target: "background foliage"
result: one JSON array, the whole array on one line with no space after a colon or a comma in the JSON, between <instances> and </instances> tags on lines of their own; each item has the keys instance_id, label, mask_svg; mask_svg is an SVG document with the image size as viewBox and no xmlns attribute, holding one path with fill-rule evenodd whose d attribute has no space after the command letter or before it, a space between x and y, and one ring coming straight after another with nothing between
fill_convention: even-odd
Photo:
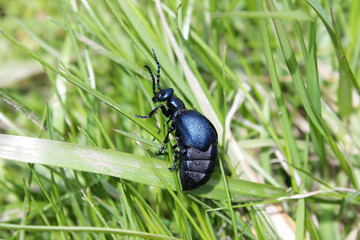
<instances>
[{"instance_id":1,"label":"background foliage","mask_svg":"<svg viewBox=\"0 0 360 240\"><path fill-rule=\"evenodd\" d=\"M360 134L359 109L360 1L339 1L210 1L145 1L115 0L95 1L88 0L27 1L0 1L0 178L0 237L6 239L110 239L133 238L168 239L238 239L356 239L359 227L359 200L358 195ZM164 117L159 114L148 120L134 118L133 114L146 114L154 107L151 101L151 80L143 65L156 66L150 49L155 49L161 65L161 87L172 87L188 108L203 112L218 129L220 154L215 173L207 185L189 193L181 193L176 170L172 173L166 168L173 163L173 138L168 145L165 156L156 156L167 129Z\"/></svg>"}]
</instances>

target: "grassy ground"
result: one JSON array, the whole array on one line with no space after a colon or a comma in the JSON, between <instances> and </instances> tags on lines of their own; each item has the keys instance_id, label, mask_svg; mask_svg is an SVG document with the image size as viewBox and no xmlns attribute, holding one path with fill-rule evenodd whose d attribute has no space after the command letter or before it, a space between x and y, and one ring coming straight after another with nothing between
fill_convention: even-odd
<instances>
[{"instance_id":1,"label":"grassy ground","mask_svg":"<svg viewBox=\"0 0 360 240\"><path fill-rule=\"evenodd\" d=\"M359 228L359 186L360 113L359 109L360 1L282 1L275 4L273 0L237 1L182 1L169 1L121 0L89 1L85 0L29 1L1 1L0 8L0 172L0 239L121 239L125 238L177 239L356 239ZM135 118L134 114L146 115L153 107L151 79L143 65L149 65L155 73L156 65L150 49L155 49L161 65L161 87L172 87L188 108L204 113L214 123L219 135L219 156L215 172L207 185L187 193L180 191L177 171L170 172L167 167L173 164L175 138L167 146L165 156L156 156L167 131L166 120L160 113L147 120Z\"/></svg>"}]
</instances>

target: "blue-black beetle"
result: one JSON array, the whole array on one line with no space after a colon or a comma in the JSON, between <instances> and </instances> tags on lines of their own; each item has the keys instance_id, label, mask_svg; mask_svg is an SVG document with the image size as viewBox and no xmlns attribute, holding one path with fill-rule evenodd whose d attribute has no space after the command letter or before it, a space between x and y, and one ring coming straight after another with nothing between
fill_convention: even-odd
<instances>
[{"instance_id":1,"label":"blue-black beetle","mask_svg":"<svg viewBox=\"0 0 360 240\"><path fill-rule=\"evenodd\" d=\"M173 95L174 90L171 88L161 89L159 85L160 73L160 65L158 61L154 50L152 50L154 58L157 64L157 84L158 92L155 91L155 78L150 68L145 66L149 72L153 82L153 90L154 96L152 99L153 103L167 101L167 110L163 104L156 106L147 116L134 115L139 118L149 118L160 108L165 116L170 119L166 123L172 121L162 146L158 154L162 154L165 144L168 140L170 133L175 130L176 145L180 151L175 151L175 157L174 166L168 169L173 170L176 168L177 158L180 158L180 177L183 191L187 190L191 190L203 185L210 179L211 175L214 171L217 157L217 133L212 123L203 115L196 111L190 110L186 110L183 101Z\"/></svg>"}]
</instances>

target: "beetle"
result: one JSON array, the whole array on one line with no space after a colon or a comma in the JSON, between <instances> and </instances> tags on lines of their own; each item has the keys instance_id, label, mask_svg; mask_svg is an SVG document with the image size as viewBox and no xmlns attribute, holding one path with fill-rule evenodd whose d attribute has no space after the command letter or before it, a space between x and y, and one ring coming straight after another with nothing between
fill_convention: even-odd
<instances>
[{"instance_id":1,"label":"beetle","mask_svg":"<svg viewBox=\"0 0 360 240\"><path fill-rule=\"evenodd\" d=\"M154 49L152 49L153 54L157 67L157 75L156 80L158 91L155 91L155 78L150 68L146 66L152 79L152 89L154 95L152 99L153 103L162 102L166 102L167 108L161 104L152 109L147 116L135 115L135 117L142 118L149 118L160 108L162 112L168 119L167 124L172 121L162 145L157 155L163 154L163 150L171 132L175 131L175 138L177 143L174 147L178 147L180 151L175 151L175 155L174 166L170 167L169 170L175 170L178 160L180 160L180 178L183 191L195 189L205 184L210 178L212 173L214 172L218 151L217 145L218 137L216 130L212 123L203 115L196 111L192 110L187 110L183 101L175 96L172 88L160 89L160 65L156 56Z\"/></svg>"}]
</instances>

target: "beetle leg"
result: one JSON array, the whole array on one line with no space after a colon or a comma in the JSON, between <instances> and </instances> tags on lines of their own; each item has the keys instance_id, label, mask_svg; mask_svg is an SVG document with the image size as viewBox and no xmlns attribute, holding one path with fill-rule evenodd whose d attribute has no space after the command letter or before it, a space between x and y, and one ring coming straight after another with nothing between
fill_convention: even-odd
<instances>
[{"instance_id":1,"label":"beetle leg","mask_svg":"<svg viewBox=\"0 0 360 240\"><path fill-rule=\"evenodd\" d=\"M174 165L172 165L174 166L167 168L171 171L175 170L177 164L178 158L178 156L180 152L179 151L175 151L175 154Z\"/></svg>"},{"instance_id":2,"label":"beetle leg","mask_svg":"<svg viewBox=\"0 0 360 240\"><path fill-rule=\"evenodd\" d=\"M184 154L186 153L186 148L182 142L180 141L178 141L177 143L177 147L178 146L180 151L178 152Z\"/></svg>"},{"instance_id":3,"label":"beetle leg","mask_svg":"<svg viewBox=\"0 0 360 240\"><path fill-rule=\"evenodd\" d=\"M161 105L159 105L152 110L151 110L149 114L145 116L138 115L134 115L135 117L142 118L150 118L160 107L161 109L163 114L167 117L169 116L169 112L168 111L162 103Z\"/></svg>"},{"instance_id":4,"label":"beetle leg","mask_svg":"<svg viewBox=\"0 0 360 240\"><path fill-rule=\"evenodd\" d=\"M165 146L165 145L168 140L170 133L175 130L175 127L173 123L168 130L168 132L163 142L163 144L159 152L155 154L160 155L161 155Z\"/></svg>"}]
</instances>

